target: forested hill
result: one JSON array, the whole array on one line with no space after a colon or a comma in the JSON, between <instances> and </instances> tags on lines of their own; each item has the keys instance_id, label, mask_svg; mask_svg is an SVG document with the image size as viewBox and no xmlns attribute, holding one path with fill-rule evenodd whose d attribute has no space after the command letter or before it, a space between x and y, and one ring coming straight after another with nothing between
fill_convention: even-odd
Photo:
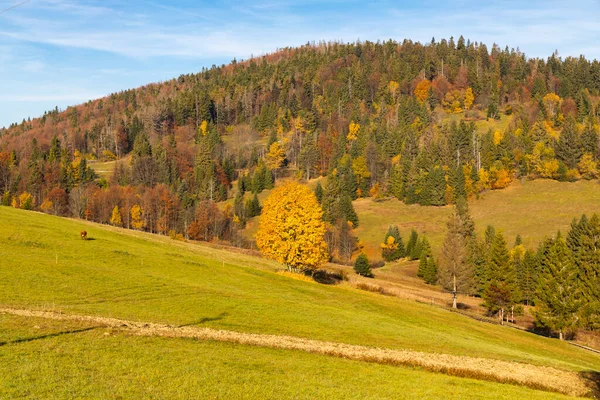
<instances>
[{"instance_id":1,"label":"forested hill","mask_svg":"<svg viewBox=\"0 0 600 400\"><path fill-rule=\"evenodd\" d=\"M118 93L61 111L55 110L0 131L0 190L3 204L75 216L157 232L176 232L207 240L217 237L231 241L235 227L260 209L260 205L245 207L239 195L232 210L219 211L213 204L245 191L259 192L281 177L311 178L328 175L326 187L319 189L326 220L333 224L341 220L354 220L351 198L393 195L409 203L444 205L486 190L502 188L518 177L570 180L597 178L600 63L582 58L560 58L556 53L545 60L525 57L521 52L467 41L462 38L428 43L401 42L321 43L286 49L258 58L214 68L168 81ZM120 160L111 176L99 179L89 166L91 162ZM222 223L203 230L200 202L212 207L201 207L202 213L219 213ZM239 191L231 185L237 178Z\"/></svg>"}]
</instances>

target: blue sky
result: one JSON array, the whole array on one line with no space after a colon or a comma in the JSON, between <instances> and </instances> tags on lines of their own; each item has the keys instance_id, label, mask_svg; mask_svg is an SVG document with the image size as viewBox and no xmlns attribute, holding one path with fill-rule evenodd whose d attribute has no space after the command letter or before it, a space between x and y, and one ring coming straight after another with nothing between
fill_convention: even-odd
<instances>
[{"instance_id":1,"label":"blue sky","mask_svg":"<svg viewBox=\"0 0 600 400\"><path fill-rule=\"evenodd\" d=\"M76 104L117 91L175 77L183 73L197 72L202 68L269 52L282 47L300 45L312 40L400 40L407 38L420 41L463 36L474 41L519 48L529 56L548 57L556 48L561 56L584 54L587 58L600 58L600 43L596 40L600 32L600 1L594 1L450 1L355 1L271 0L262 2L238 1L197 1L31 0L22 6L0 14L0 126L41 115L44 110ZM0 9L8 8L23 0L0 0Z\"/></svg>"}]
</instances>

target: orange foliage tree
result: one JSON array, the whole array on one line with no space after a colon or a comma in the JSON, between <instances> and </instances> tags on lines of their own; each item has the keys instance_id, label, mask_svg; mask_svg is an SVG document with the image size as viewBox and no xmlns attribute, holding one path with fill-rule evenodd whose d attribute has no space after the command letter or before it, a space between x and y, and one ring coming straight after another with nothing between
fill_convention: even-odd
<instances>
[{"instance_id":1,"label":"orange foliage tree","mask_svg":"<svg viewBox=\"0 0 600 400\"><path fill-rule=\"evenodd\" d=\"M429 91L431 86L431 82L429 80L425 79L421 81L417 85L414 91L414 94L418 101L422 103L426 101L429 95Z\"/></svg>"},{"instance_id":2,"label":"orange foliage tree","mask_svg":"<svg viewBox=\"0 0 600 400\"><path fill-rule=\"evenodd\" d=\"M287 266L289 270L315 270L329 259L327 244L324 239L326 229L322 217L322 211L313 192L307 187L296 182L289 182L273 190L264 203L258 230L255 237L257 246L264 256Z\"/></svg>"}]
</instances>

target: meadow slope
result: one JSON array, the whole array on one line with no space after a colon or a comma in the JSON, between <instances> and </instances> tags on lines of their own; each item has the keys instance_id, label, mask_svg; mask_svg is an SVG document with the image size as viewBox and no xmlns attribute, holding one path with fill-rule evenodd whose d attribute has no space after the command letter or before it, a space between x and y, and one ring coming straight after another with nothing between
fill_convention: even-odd
<instances>
[{"instance_id":1,"label":"meadow slope","mask_svg":"<svg viewBox=\"0 0 600 400\"><path fill-rule=\"evenodd\" d=\"M476 226L476 232L482 236L488 224L504 232L508 242L511 246L517 235L521 235L525 246L535 248L544 237L553 235L559 230L567 232L573 218L579 218L584 212L590 216L594 213L600 213L600 185L596 181L561 182L541 179L532 181L515 182L506 189L491 191L481 194L479 199L472 199L469 203L470 211ZM373 258L380 258L380 245L389 225L398 225L406 241L412 228L428 236L435 252L440 249L446 230L446 223L453 210L453 206L433 207L414 205L407 205L395 199L391 199L379 202L368 198L356 200L353 204L359 217L360 225L355 232L364 245L367 253Z\"/></svg>"},{"instance_id":2,"label":"meadow slope","mask_svg":"<svg viewBox=\"0 0 600 400\"><path fill-rule=\"evenodd\" d=\"M280 266L256 257L193 243L185 243L162 237L74 220L69 220L0 206L0 306L5 307L56 311L71 314L92 315L175 325L197 326L241 332L279 335L367 346L513 361L580 373L600 370L600 357L560 342L528 333L477 322L441 309L411 301L356 290L346 285L328 286L289 278L276 273ZM83 241L78 236L80 229L86 229L93 240Z\"/></svg>"}]
</instances>

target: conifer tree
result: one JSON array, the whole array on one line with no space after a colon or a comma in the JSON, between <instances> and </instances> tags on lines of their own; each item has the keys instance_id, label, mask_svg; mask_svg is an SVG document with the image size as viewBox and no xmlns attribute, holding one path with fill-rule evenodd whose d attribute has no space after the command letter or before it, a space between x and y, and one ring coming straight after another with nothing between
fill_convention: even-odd
<instances>
[{"instance_id":1,"label":"conifer tree","mask_svg":"<svg viewBox=\"0 0 600 400\"><path fill-rule=\"evenodd\" d=\"M244 205L242 192L238 191L234 199L234 214L238 219L242 226L245 224L246 218L246 210Z\"/></svg>"},{"instance_id":2,"label":"conifer tree","mask_svg":"<svg viewBox=\"0 0 600 400\"><path fill-rule=\"evenodd\" d=\"M323 195L323 188L321 184L321 182L317 182L317 184L315 188L315 195L317 199L317 200L320 204L322 203Z\"/></svg>"},{"instance_id":3,"label":"conifer tree","mask_svg":"<svg viewBox=\"0 0 600 400\"><path fill-rule=\"evenodd\" d=\"M584 320L585 326L589 329L596 329L600 328L600 218L595 214L588 220L584 214L578 224L574 220L567 238L567 244L573 254L575 264L578 274L579 287L582 297L582 302L581 315Z\"/></svg>"},{"instance_id":4,"label":"conifer tree","mask_svg":"<svg viewBox=\"0 0 600 400\"><path fill-rule=\"evenodd\" d=\"M420 199L419 203L422 205L441 206L446 205L445 192L446 188L445 171L439 166L430 169L426 177L420 195Z\"/></svg>"},{"instance_id":5,"label":"conifer tree","mask_svg":"<svg viewBox=\"0 0 600 400\"><path fill-rule=\"evenodd\" d=\"M500 311L502 319L508 308L514 306L520 299L519 288L517 284L517 276L514 264L511 261L506 241L502 232L497 232L490 248L489 265L489 271L490 281L483 293L484 305L490 313L495 314Z\"/></svg>"},{"instance_id":6,"label":"conifer tree","mask_svg":"<svg viewBox=\"0 0 600 400\"><path fill-rule=\"evenodd\" d=\"M439 261L438 278L443 288L452 292L453 296L453 308L457 308L457 301L456 296L458 292L470 292L473 272L467 261L467 251L464 237L462 236L463 223L456 209L448 223L448 231L443 244Z\"/></svg>"},{"instance_id":7,"label":"conifer tree","mask_svg":"<svg viewBox=\"0 0 600 400\"><path fill-rule=\"evenodd\" d=\"M437 265L436 265L432 255L431 247L426 237L422 237L422 248L420 258L418 273L417 275L422 278L428 284L435 284L437 280Z\"/></svg>"},{"instance_id":8,"label":"conifer tree","mask_svg":"<svg viewBox=\"0 0 600 400\"><path fill-rule=\"evenodd\" d=\"M357 258L354 265L354 271L358 274L367 277L371 277L373 276L367 256L363 253L361 253Z\"/></svg>"},{"instance_id":9,"label":"conifer tree","mask_svg":"<svg viewBox=\"0 0 600 400\"><path fill-rule=\"evenodd\" d=\"M534 301L536 287L538 278L537 267L537 261L536 254L528 249L525 252L521 262L517 267L517 272L519 287L522 295L522 299L525 305L531 305Z\"/></svg>"},{"instance_id":10,"label":"conifer tree","mask_svg":"<svg viewBox=\"0 0 600 400\"><path fill-rule=\"evenodd\" d=\"M354 228L358 227L359 223L358 215L356 213L352 204L350 196L346 194L342 196L339 203L340 211L340 215L347 221L351 222Z\"/></svg>"},{"instance_id":11,"label":"conifer tree","mask_svg":"<svg viewBox=\"0 0 600 400\"><path fill-rule=\"evenodd\" d=\"M411 233L409 239L406 246L405 253L410 259L414 259L412 257L414 248L417 246L418 242L418 233L413 229L412 228Z\"/></svg>"},{"instance_id":12,"label":"conifer tree","mask_svg":"<svg viewBox=\"0 0 600 400\"><path fill-rule=\"evenodd\" d=\"M574 329L578 321L577 314L580 307L580 294L577 281L577 275L572 254L565 241L559 234L555 240L548 239L541 245L541 250L539 278L536 293L536 304L538 309L535 315L538 324L559 332L561 341L568 331Z\"/></svg>"},{"instance_id":13,"label":"conifer tree","mask_svg":"<svg viewBox=\"0 0 600 400\"><path fill-rule=\"evenodd\" d=\"M563 162L570 169L575 169L582 155L581 141L578 134L575 120L570 116L565 122L558 141L555 146L555 152L558 159Z\"/></svg>"},{"instance_id":14,"label":"conifer tree","mask_svg":"<svg viewBox=\"0 0 600 400\"><path fill-rule=\"evenodd\" d=\"M402 238L400 234L397 226L390 226L387 232L381 245L382 251L382 257L387 261L392 261L396 260L405 256L405 250Z\"/></svg>"},{"instance_id":15,"label":"conifer tree","mask_svg":"<svg viewBox=\"0 0 600 400\"><path fill-rule=\"evenodd\" d=\"M420 258L422 250L422 239L418 238L410 253L409 258L411 260L416 260Z\"/></svg>"}]
</instances>

